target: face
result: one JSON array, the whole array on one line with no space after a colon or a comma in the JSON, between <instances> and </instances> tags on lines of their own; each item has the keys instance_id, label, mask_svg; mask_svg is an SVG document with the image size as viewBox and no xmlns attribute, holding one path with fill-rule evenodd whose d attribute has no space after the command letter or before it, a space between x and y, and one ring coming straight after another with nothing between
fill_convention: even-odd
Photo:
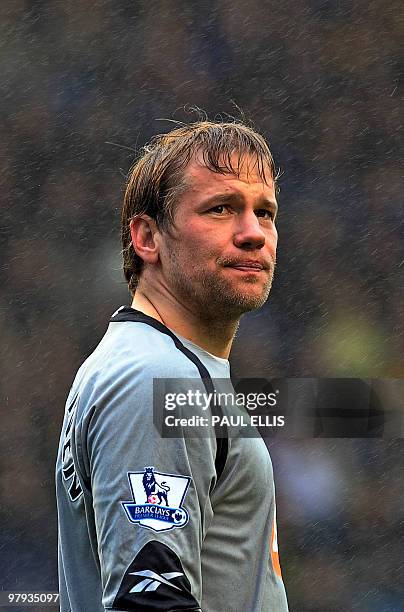
<instances>
[{"instance_id":1,"label":"face","mask_svg":"<svg viewBox=\"0 0 404 612\"><path fill-rule=\"evenodd\" d=\"M269 184L263 183L261 177L253 168L253 161L247 158L240 175L213 173L197 158L189 164L185 174L187 189L180 197L175 209L174 226L162 233L160 253L161 269L166 286L173 296L202 317L215 319L237 317L245 312L261 307L268 298L274 272L277 241L275 222L277 207L274 182L268 178Z\"/></svg>"}]
</instances>

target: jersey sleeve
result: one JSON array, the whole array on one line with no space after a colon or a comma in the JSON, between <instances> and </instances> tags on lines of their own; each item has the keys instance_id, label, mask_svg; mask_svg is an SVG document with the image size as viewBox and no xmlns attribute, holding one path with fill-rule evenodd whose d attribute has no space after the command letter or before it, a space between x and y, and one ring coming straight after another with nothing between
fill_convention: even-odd
<instances>
[{"instance_id":1,"label":"jersey sleeve","mask_svg":"<svg viewBox=\"0 0 404 612\"><path fill-rule=\"evenodd\" d=\"M216 476L215 467L216 439L205 431L199 435L196 428L192 436L183 435L173 438L162 437L153 423L153 378L165 377L165 372L157 369L149 371L147 375L134 371L129 367L113 378L113 383L95 386L87 400L89 408L82 412L85 416L76 424L75 447L78 470L86 496L86 509L88 524L93 527L94 554L98 556L105 610L168 611L184 610L199 611L201 598L201 546L213 515L210 499Z\"/></svg>"}]
</instances>

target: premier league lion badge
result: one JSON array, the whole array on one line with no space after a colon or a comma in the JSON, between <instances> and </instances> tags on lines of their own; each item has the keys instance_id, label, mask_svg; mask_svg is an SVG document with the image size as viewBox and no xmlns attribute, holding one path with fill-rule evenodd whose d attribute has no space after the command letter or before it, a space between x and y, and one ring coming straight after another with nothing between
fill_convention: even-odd
<instances>
[{"instance_id":1,"label":"premier league lion badge","mask_svg":"<svg viewBox=\"0 0 404 612\"><path fill-rule=\"evenodd\" d=\"M143 472L129 472L128 476L134 502L122 502L123 507L130 522L137 524L155 531L165 531L183 527L188 523L189 515L187 511L182 505L192 478L186 476L163 473L155 471L154 467L145 467Z\"/></svg>"}]
</instances>

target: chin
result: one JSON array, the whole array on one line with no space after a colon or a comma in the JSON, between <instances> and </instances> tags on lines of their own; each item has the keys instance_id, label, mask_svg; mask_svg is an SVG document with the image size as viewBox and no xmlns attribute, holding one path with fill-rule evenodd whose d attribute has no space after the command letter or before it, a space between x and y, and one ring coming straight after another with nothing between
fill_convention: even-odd
<instances>
[{"instance_id":1,"label":"chin","mask_svg":"<svg viewBox=\"0 0 404 612\"><path fill-rule=\"evenodd\" d=\"M236 291L234 293L235 300L246 305L251 305L251 309L259 308L266 302L269 296L271 288L271 284L263 287L261 284L259 285L256 283L252 283L240 290Z\"/></svg>"},{"instance_id":2,"label":"chin","mask_svg":"<svg viewBox=\"0 0 404 612\"><path fill-rule=\"evenodd\" d=\"M268 298L272 282L256 282L259 280L254 278L252 283L248 277L243 283L240 278L238 283L231 282L227 279L212 277L208 279L205 277L201 289L198 293L199 298L198 303L203 305L203 311L211 317L216 319L219 315L225 318L238 318L243 314L257 309L263 306Z\"/></svg>"},{"instance_id":3,"label":"chin","mask_svg":"<svg viewBox=\"0 0 404 612\"><path fill-rule=\"evenodd\" d=\"M269 291L267 291L263 294L262 292L258 294L254 295L245 292L241 293L234 294L233 299L228 300L228 304L231 308L231 306L241 314L255 310L261 308L266 302L269 296Z\"/></svg>"}]
</instances>

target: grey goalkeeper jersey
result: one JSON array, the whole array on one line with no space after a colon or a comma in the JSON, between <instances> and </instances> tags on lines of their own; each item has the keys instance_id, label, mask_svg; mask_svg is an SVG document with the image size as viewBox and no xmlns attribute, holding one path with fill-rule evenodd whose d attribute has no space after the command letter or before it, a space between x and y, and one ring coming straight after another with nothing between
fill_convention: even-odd
<instances>
[{"instance_id":1,"label":"grey goalkeeper jersey","mask_svg":"<svg viewBox=\"0 0 404 612\"><path fill-rule=\"evenodd\" d=\"M214 379L230 379L228 361L213 356L184 339L175 336L155 320L129 308L122 308L114 315L100 344L80 368L68 396L57 461L56 478L59 530L59 573L61 612L84 612L123 611L283 612L289 609L278 563L273 472L269 455L262 438L232 437L225 441L196 429L192 436L161 437L153 422L153 380L164 379L192 379L205 391L207 375Z\"/></svg>"}]
</instances>

